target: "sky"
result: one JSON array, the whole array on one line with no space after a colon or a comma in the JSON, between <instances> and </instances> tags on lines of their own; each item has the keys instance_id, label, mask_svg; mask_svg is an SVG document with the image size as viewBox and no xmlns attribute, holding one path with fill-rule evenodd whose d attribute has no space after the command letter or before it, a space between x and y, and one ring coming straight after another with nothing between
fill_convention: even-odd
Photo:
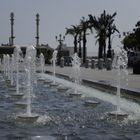
<instances>
[{"instance_id":1,"label":"sky","mask_svg":"<svg viewBox=\"0 0 140 140\"><path fill-rule=\"evenodd\" d=\"M36 42L35 38L36 34L36 14L39 13L40 17L40 26L39 24L40 32L40 43L45 44L49 44L51 47L56 48L58 44L55 38L55 36L60 34L65 35L66 29L64 28L68 28L72 25L78 25L82 17L88 18L88 14L93 14L91 15L98 17L105 9L107 13L112 14L115 12L117 12L114 23L121 34L124 32L130 31L134 28L136 23L140 20L140 0L0 0L0 43L8 43L10 35L10 13L14 11L15 17L14 32L15 38L16 36L14 43L22 46L27 45L35 44ZM93 29L93 34L87 35L87 52L92 52L95 54L98 50L98 44L95 45L96 40L95 38L97 32ZM113 48L119 45L121 45L120 41L121 41L123 37L119 38L115 34L112 40L112 44ZM73 46L73 36L67 35L64 42L69 46Z\"/></svg>"}]
</instances>

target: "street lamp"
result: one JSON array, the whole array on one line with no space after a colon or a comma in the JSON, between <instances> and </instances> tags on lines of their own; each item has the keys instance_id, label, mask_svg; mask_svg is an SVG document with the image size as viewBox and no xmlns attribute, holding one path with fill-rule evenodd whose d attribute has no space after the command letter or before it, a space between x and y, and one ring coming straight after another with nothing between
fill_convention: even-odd
<instances>
[{"instance_id":1,"label":"street lamp","mask_svg":"<svg viewBox=\"0 0 140 140\"><path fill-rule=\"evenodd\" d=\"M65 39L65 36L62 36L60 33L59 36L54 37L57 39L55 40L59 42L59 51L63 50L62 49L62 45Z\"/></svg>"},{"instance_id":2,"label":"street lamp","mask_svg":"<svg viewBox=\"0 0 140 140\"><path fill-rule=\"evenodd\" d=\"M59 42L58 51L58 56L57 54L58 58L58 66L60 63L61 57L63 56L62 51L62 45L65 39L65 36L62 36L60 33L59 35L55 37L57 42Z\"/></svg>"},{"instance_id":3,"label":"street lamp","mask_svg":"<svg viewBox=\"0 0 140 140\"><path fill-rule=\"evenodd\" d=\"M111 26L109 29L109 36L108 49L107 56L108 58L112 58L111 49L112 43L114 38L118 36L120 38L121 38L121 34L120 33L113 36L112 37L111 39Z\"/></svg>"}]
</instances>

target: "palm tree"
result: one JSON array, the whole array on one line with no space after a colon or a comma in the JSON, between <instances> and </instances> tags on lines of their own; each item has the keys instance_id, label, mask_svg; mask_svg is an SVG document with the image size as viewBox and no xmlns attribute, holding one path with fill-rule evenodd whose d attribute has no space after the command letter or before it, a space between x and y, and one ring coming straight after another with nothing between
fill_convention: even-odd
<instances>
[{"instance_id":1,"label":"palm tree","mask_svg":"<svg viewBox=\"0 0 140 140\"><path fill-rule=\"evenodd\" d=\"M85 64L86 60L87 51L86 53L87 49L86 46L87 38L86 40L87 30L90 29L91 31L92 33L92 31L89 25L89 21L87 20L83 17L82 18L80 21L80 27L82 31L82 35L83 45L83 64Z\"/></svg>"},{"instance_id":2,"label":"palm tree","mask_svg":"<svg viewBox=\"0 0 140 140\"><path fill-rule=\"evenodd\" d=\"M71 28L66 28L66 35L68 35L68 34L73 36L74 38L74 53L77 53L77 38L80 32L80 28L77 24L75 27L73 24Z\"/></svg>"},{"instance_id":3,"label":"palm tree","mask_svg":"<svg viewBox=\"0 0 140 140\"><path fill-rule=\"evenodd\" d=\"M107 32L106 34L107 27L106 14L105 10L102 15L101 13L101 16L97 18L94 16L94 17L90 14L88 15L89 17L90 26L94 28L96 30L96 34L98 35L94 36L97 38L96 44L98 41L99 45L98 58L103 58L103 49L104 51L104 58L106 54L106 44Z\"/></svg>"},{"instance_id":4,"label":"palm tree","mask_svg":"<svg viewBox=\"0 0 140 140\"><path fill-rule=\"evenodd\" d=\"M111 42L112 44L111 39L111 35L115 33L116 32L120 33L119 32L118 29L117 29L115 24L113 24L114 20L114 17L118 14L116 12L111 15L107 15L108 25L107 31L108 33L108 47L107 56L108 58L112 58L111 47Z\"/></svg>"},{"instance_id":5,"label":"palm tree","mask_svg":"<svg viewBox=\"0 0 140 140\"><path fill-rule=\"evenodd\" d=\"M115 24L113 24L114 20L115 15L116 17L116 12L111 15L107 14L106 13L105 9L102 14L101 13L100 17L96 18L94 15L94 17L90 14L91 15L87 15L89 16L89 20L91 27L93 27L96 31L97 36L96 34L97 41L95 42L99 42L99 51L98 58L103 58L103 51L104 53L104 60L106 56L106 40L108 36L109 40L108 45L109 51L110 54L111 50L111 33L112 35L115 31L119 32L116 28Z\"/></svg>"}]
</instances>

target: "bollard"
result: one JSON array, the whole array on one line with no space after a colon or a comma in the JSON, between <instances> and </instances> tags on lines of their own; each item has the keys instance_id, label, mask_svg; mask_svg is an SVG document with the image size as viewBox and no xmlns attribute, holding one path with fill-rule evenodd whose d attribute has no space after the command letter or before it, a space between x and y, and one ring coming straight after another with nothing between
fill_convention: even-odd
<instances>
[{"instance_id":1,"label":"bollard","mask_svg":"<svg viewBox=\"0 0 140 140\"><path fill-rule=\"evenodd\" d=\"M89 68L89 60L87 59L85 64L85 68Z\"/></svg>"},{"instance_id":2,"label":"bollard","mask_svg":"<svg viewBox=\"0 0 140 140\"><path fill-rule=\"evenodd\" d=\"M93 58L91 61L91 69L95 69L95 60Z\"/></svg>"},{"instance_id":3,"label":"bollard","mask_svg":"<svg viewBox=\"0 0 140 140\"><path fill-rule=\"evenodd\" d=\"M107 70L111 70L112 68L112 62L111 58L107 58L106 68Z\"/></svg>"},{"instance_id":4,"label":"bollard","mask_svg":"<svg viewBox=\"0 0 140 140\"><path fill-rule=\"evenodd\" d=\"M102 70L103 68L103 59L101 57L98 61L98 69Z\"/></svg>"},{"instance_id":5,"label":"bollard","mask_svg":"<svg viewBox=\"0 0 140 140\"><path fill-rule=\"evenodd\" d=\"M64 59L65 58L61 57L60 62L60 67L63 68L64 66Z\"/></svg>"}]
</instances>

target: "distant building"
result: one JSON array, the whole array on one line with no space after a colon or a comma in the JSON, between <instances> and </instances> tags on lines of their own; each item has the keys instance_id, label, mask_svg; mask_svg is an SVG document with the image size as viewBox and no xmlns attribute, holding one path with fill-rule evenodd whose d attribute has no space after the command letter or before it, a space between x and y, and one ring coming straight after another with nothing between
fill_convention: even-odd
<instances>
[{"instance_id":1,"label":"distant building","mask_svg":"<svg viewBox=\"0 0 140 140\"><path fill-rule=\"evenodd\" d=\"M71 64L71 57L74 53L74 47L67 46L66 44L62 44L61 47L59 44L57 48L58 52L57 59L57 64L60 65L61 59L62 58L64 58L64 65L66 66L70 66Z\"/></svg>"},{"instance_id":2,"label":"distant building","mask_svg":"<svg viewBox=\"0 0 140 140\"><path fill-rule=\"evenodd\" d=\"M39 46L37 47L44 47L51 50L55 50L48 44L42 44Z\"/></svg>"},{"instance_id":3,"label":"distant building","mask_svg":"<svg viewBox=\"0 0 140 140\"><path fill-rule=\"evenodd\" d=\"M45 56L48 61L48 56L50 60L51 56L52 58L52 53L54 49L52 48L47 44L42 44L39 46L35 47L37 51L37 56L41 53L43 53ZM13 53L15 46L11 46L8 44L1 44L0 49L0 56L1 58L3 54L13 54ZM23 56L25 56L26 50L27 47L31 47L29 46L21 46L21 49L23 53Z\"/></svg>"},{"instance_id":4,"label":"distant building","mask_svg":"<svg viewBox=\"0 0 140 140\"><path fill-rule=\"evenodd\" d=\"M63 51L63 56L70 56L74 54L74 47L71 46L67 46L67 44L62 44L61 49L62 53ZM60 50L60 46L58 44L57 50L59 51Z\"/></svg>"}]
</instances>

